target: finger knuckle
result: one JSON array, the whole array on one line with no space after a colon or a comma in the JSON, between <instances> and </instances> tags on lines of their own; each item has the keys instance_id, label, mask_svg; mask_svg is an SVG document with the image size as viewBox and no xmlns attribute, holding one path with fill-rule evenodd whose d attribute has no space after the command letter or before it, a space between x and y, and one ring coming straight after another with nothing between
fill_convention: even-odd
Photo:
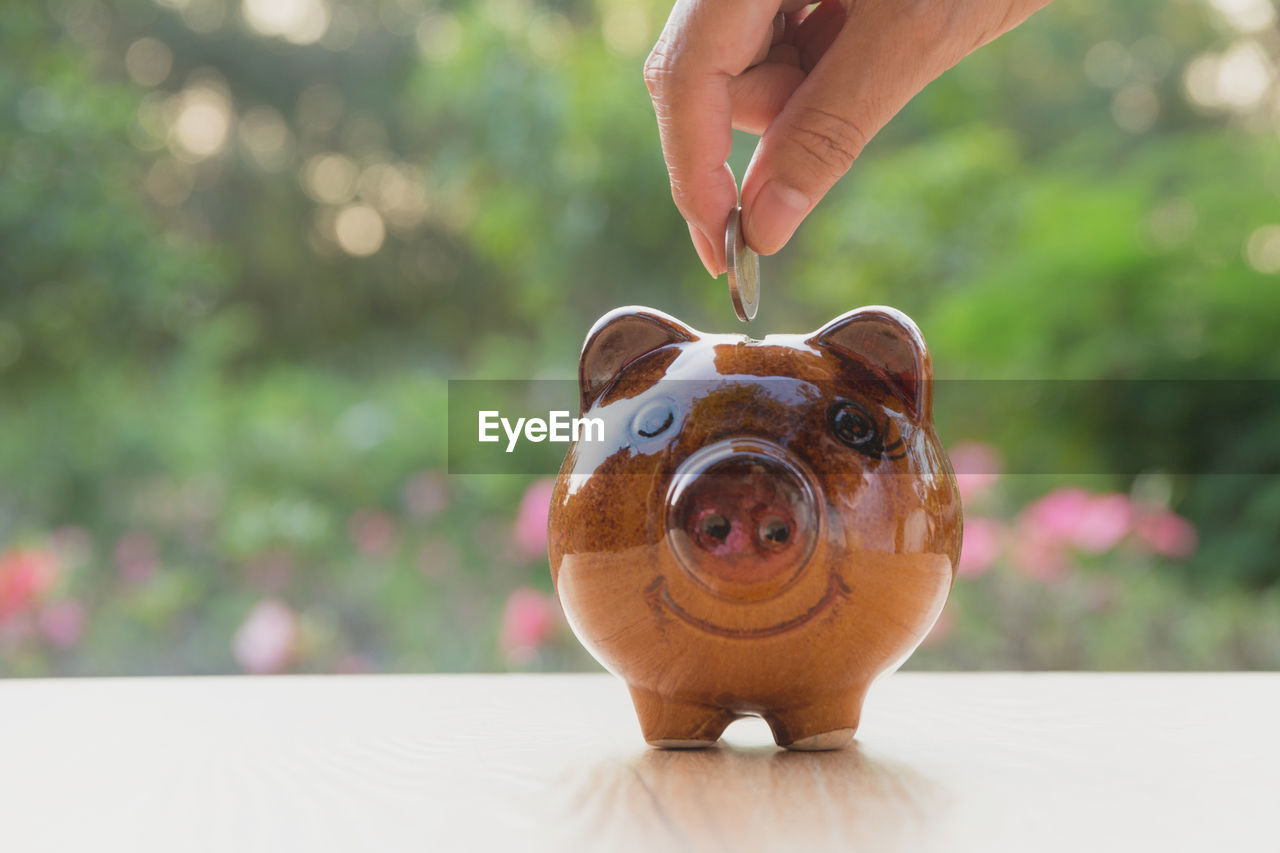
<instances>
[{"instance_id":1,"label":"finger knuckle","mask_svg":"<svg viewBox=\"0 0 1280 853\"><path fill-rule=\"evenodd\" d=\"M647 88L652 98L660 99L666 90L674 69L673 57L661 40L660 40L648 55L643 66L643 77Z\"/></svg>"},{"instance_id":2,"label":"finger knuckle","mask_svg":"<svg viewBox=\"0 0 1280 853\"><path fill-rule=\"evenodd\" d=\"M696 195L690 191L685 182L677 175L669 174L672 200L677 209L686 220L692 215L694 208L692 202Z\"/></svg>"},{"instance_id":3,"label":"finger knuckle","mask_svg":"<svg viewBox=\"0 0 1280 853\"><path fill-rule=\"evenodd\" d=\"M838 177L846 172L866 145L868 138L852 120L836 113L808 106L791 128L791 141L809 157L818 170L831 177Z\"/></svg>"}]
</instances>

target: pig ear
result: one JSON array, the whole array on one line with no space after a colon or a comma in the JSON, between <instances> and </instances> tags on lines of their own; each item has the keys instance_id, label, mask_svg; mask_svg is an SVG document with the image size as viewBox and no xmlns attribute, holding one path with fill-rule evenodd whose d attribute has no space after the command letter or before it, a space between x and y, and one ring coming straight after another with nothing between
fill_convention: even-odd
<instances>
[{"instance_id":1,"label":"pig ear","mask_svg":"<svg viewBox=\"0 0 1280 853\"><path fill-rule=\"evenodd\" d=\"M923 421L931 419L932 395L932 372L931 361L922 335L913 321L899 310L885 306L868 306L851 311L831 321L807 339L810 344L867 365L886 380L892 388L912 409L917 418Z\"/></svg>"},{"instance_id":2,"label":"pig ear","mask_svg":"<svg viewBox=\"0 0 1280 853\"><path fill-rule=\"evenodd\" d=\"M582 412L586 412L606 388L629 363L665 345L698 340L698 333L669 315L649 308L631 306L616 309L601 317L589 332L582 351L579 367L579 382Z\"/></svg>"}]
</instances>

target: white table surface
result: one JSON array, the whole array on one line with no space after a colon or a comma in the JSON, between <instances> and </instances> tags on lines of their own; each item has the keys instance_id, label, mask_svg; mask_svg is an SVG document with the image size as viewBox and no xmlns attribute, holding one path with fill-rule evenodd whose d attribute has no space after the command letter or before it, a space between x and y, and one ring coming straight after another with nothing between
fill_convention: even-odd
<instances>
[{"instance_id":1,"label":"white table surface","mask_svg":"<svg viewBox=\"0 0 1280 853\"><path fill-rule=\"evenodd\" d=\"M609 850L622 849L756 850L783 849L1015 851L1280 850L1280 674L897 674L871 689L855 747L838 753L794 754L774 749L762 722L748 719L731 726L725 747L699 752L656 752L643 745L624 687L610 676L396 676L0 681L0 850L257 851Z\"/></svg>"}]
</instances>

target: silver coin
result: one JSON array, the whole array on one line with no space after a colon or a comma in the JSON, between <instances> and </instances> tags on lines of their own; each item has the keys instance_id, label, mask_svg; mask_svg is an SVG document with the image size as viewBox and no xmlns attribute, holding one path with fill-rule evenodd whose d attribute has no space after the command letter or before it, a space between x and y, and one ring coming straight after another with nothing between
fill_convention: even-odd
<instances>
[{"instance_id":1,"label":"silver coin","mask_svg":"<svg viewBox=\"0 0 1280 853\"><path fill-rule=\"evenodd\" d=\"M759 255L746 245L741 228L741 207L730 212L725 241L729 292L735 313L740 321L747 322L756 317L760 296Z\"/></svg>"}]
</instances>

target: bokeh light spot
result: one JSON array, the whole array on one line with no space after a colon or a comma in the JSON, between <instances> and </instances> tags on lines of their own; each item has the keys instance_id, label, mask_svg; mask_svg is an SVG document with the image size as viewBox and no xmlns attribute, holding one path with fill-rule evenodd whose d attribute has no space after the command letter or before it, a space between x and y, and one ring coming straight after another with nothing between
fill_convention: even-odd
<instances>
[{"instance_id":1,"label":"bokeh light spot","mask_svg":"<svg viewBox=\"0 0 1280 853\"><path fill-rule=\"evenodd\" d=\"M1086 54L1084 61L1084 71L1087 78L1093 83L1101 88L1114 89L1118 88L1127 80L1132 64L1132 59L1128 50L1116 41L1104 41L1093 46Z\"/></svg>"},{"instance_id":2,"label":"bokeh light spot","mask_svg":"<svg viewBox=\"0 0 1280 853\"><path fill-rule=\"evenodd\" d=\"M1276 13L1271 0L1209 0L1210 4L1226 23L1242 33L1258 32L1269 28L1276 23Z\"/></svg>"},{"instance_id":3,"label":"bokeh light spot","mask_svg":"<svg viewBox=\"0 0 1280 853\"><path fill-rule=\"evenodd\" d=\"M143 37L133 42L125 53L125 65L130 78L140 85L150 87L157 86L167 78L172 67L173 55L169 48L160 40L150 37Z\"/></svg>"},{"instance_id":4,"label":"bokeh light spot","mask_svg":"<svg viewBox=\"0 0 1280 853\"><path fill-rule=\"evenodd\" d=\"M335 153L328 153L315 156L308 160L303 173L303 187L315 201L335 205L347 202L354 196L358 171L358 167L352 159L344 155Z\"/></svg>"},{"instance_id":5,"label":"bokeh light spot","mask_svg":"<svg viewBox=\"0 0 1280 853\"><path fill-rule=\"evenodd\" d=\"M243 0L242 9L244 19L252 31L265 37L276 37L297 45L314 44L324 37L329 27L331 16L329 5L323 0Z\"/></svg>"},{"instance_id":6,"label":"bokeh light spot","mask_svg":"<svg viewBox=\"0 0 1280 853\"><path fill-rule=\"evenodd\" d=\"M338 213L334 223L335 236L339 246L350 255L361 257L372 255L380 249L385 238L385 228L382 218L374 208L361 204L354 204L344 208Z\"/></svg>"},{"instance_id":7,"label":"bokeh light spot","mask_svg":"<svg viewBox=\"0 0 1280 853\"><path fill-rule=\"evenodd\" d=\"M375 163L366 168L361 174L359 181L359 194L362 199L373 205L391 226L404 230L412 229L422 222L426 211L425 178L417 167L406 164Z\"/></svg>"},{"instance_id":8,"label":"bokeh light spot","mask_svg":"<svg viewBox=\"0 0 1280 853\"><path fill-rule=\"evenodd\" d=\"M1133 84L1125 86L1118 90L1112 100L1111 111L1113 119L1120 128L1132 133L1141 133L1150 129L1154 125L1159 114L1160 106L1158 96L1150 86L1143 84Z\"/></svg>"},{"instance_id":9,"label":"bokeh light spot","mask_svg":"<svg viewBox=\"0 0 1280 853\"><path fill-rule=\"evenodd\" d=\"M1274 73L1266 53L1259 44L1247 38L1234 43L1222 54L1206 53L1199 56L1189 64L1184 75L1184 86L1187 96L1192 103L1201 107L1226 109L1238 112L1250 112L1261 102L1272 85Z\"/></svg>"},{"instance_id":10,"label":"bokeh light spot","mask_svg":"<svg viewBox=\"0 0 1280 853\"><path fill-rule=\"evenodd\" d=\"M174 153L179 156L187 155L187 159L202 160L217 154L225 145L230 130L231 118L231 106L229 97L221 86L201 82L191 85L180 95L180 105L171 129L171 141L176 145Z\"/></svg>"},{"instance_id":11,"label":"bokeh light spot","mask_svg":"<svg viewBox=\"0 0 1280 853\"><path fill-rule=\"evenodd\" d=\"M1280 273L1280 225L1268 225L1255 229L1246 242L1245 255L1248 262L1256 271L1266 274L1273 274Z\"/></svg>"},{"instance_id":12,"label":"bokeh light spot","mask_svg":"<svg viewBox=\"0 0 1280 853\"><path fill-rule=\"evenodd\" d=\"M1247 39L1233 44L1223 56L1218 68L1218 88L1221 99L1226 105L1242 109L1252 108L1263 98L1272 83L1272 72L1266 52L1255 42Z\"/></svg>"}]
</instances>

